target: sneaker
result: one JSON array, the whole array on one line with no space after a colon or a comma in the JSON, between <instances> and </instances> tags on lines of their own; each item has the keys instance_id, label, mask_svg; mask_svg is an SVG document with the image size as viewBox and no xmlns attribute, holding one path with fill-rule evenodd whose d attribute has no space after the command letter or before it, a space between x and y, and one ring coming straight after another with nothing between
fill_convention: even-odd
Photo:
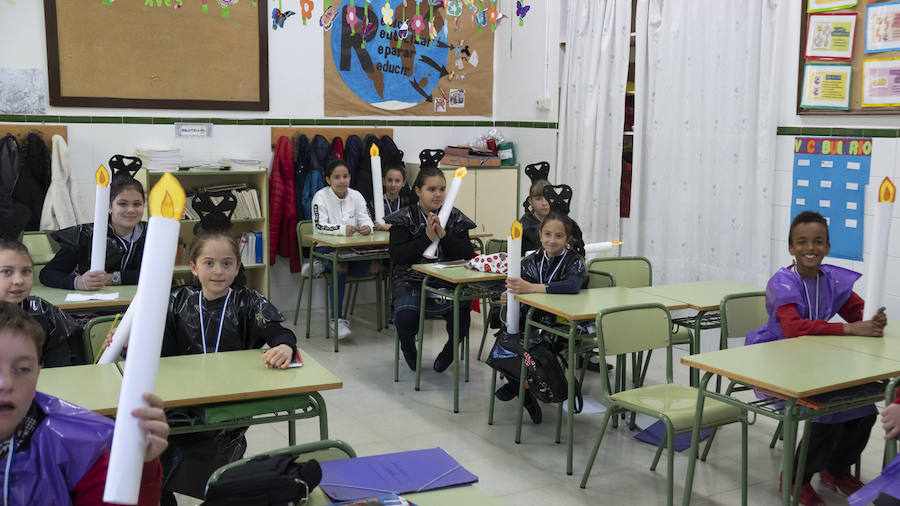
<instances>
[{"instance_id":1,"label":"sneaker","mask_svg":"<svg viewBox=\"0 0 900 506\"><path fill-rule=\"evenodd\" d=\"M349 321L345 319L338 319L337 322L338 335L338 339L343 339L353 334L349 325Z\"/></svg>"},{"instance_id":2,"label":"sneaker","mask_svg":"<svg viewBox=\"0 0 900 506\"><path fill-rule=\"evenodd\" d=\"M408 352L404 350L402 352L404 359L408 366L411 371L415 371L417 364L417 351Z\"/></svg>"},{"instance_id":3,"label":"sneaker","mask_svg":"<svg viewBox=\"0 0 900 506\"><path fill-rule=\"evenodd\" d=\"M799 499L799 504L803 506L825 506L825 502L812 487L810 483L804 483L801 488ZM781 473L779 476L779 491L782 491L782 486ZM791 491L793 494L793 484L791 487Z\"/></svg>"},{"instance_id":4,"label":"sneaker","mask_svg":"<svg viewBox=\"0 0 900 506\"><path fill-rule=\"evenodd\" d=\"M826 469L823 469L820 473L820 478L821 482L825 487L848 496L854 493L864 486L864 483L851 474L843 477L837 478Z\"/></svg>"},{"instance_id":5,"label":"sneaker","mask_svg":"<svg viewBox=\"0 0 900 506\"><path fill-rule=\"evenodd\" d=\"M443 372L452 364L453 360L453 354L452 345L450 346L445 346L436 358L433 364L433 369L437 372Z\"/></svg>"}]
</instances>

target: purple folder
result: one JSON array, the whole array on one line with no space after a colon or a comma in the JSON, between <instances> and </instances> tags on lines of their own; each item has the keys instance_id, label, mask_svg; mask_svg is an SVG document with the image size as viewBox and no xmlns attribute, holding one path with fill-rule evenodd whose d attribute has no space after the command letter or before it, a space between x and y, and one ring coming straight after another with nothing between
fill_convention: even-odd
<instances>
[{"instance_id":1,"label":"purple folder","mask_svg":"<svg viewBox=\"0 0 900 506\"><path fill-rule=\"evenodd\" d=\"M362 499L388 493L400 494L418 492L468 484L478 481L478 477L465 469L452 457L442 449L436 448L324 462L321 463L322 473L322 480L319 486L332 501L346 501Z\"/></svg>"},{"instance_id":2,"label":"purple folder","mask_svg":"<svg viewBox=\"0 0 900 506\"><path fill-rule=\"evenodd\" d=\"M646 429L640 432L634 436L635 439L658 446L665 436L666 427L662 421L657 421ZM675 450L680 452L690 447L692 433L687 433L675 436L674 441ZM705 429L700 431L700 439L701 441L707 438L712 430Z\"/></svg>"}]
</instances>

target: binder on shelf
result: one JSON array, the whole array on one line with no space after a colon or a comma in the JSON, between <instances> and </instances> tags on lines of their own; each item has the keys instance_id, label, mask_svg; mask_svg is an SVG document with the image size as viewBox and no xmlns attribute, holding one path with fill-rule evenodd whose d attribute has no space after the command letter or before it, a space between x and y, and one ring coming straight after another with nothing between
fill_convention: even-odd
<instances>
[{"instance_id":1,"label":"binder on shelf","mask_svg":"<svg viewBox=\"0 0 900 506\"><path fill-rule=\"evenodd\" d=\"M253 232L254 236L255 248L255 263L259 264L263 263L263 240L261 231Z\"/></svg>"}]
</instances>

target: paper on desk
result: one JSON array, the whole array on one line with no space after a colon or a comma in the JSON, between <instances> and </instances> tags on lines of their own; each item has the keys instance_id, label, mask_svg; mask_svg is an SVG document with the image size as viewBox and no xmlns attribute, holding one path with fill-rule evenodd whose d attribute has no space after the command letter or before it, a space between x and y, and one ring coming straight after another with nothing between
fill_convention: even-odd
<instances>
[{"instance_id":1,"label":"paper on desk","mask_svg":"<svg viewBox=\"0 0 900 506\"><path fill-rule=\"evenodd\" d=\"M95 293L91 294L71 293L67 294L65 300L67 302L80 302L94 300L103 300L107 301L114 300L119 298L119 294L117 291L112 293Z\"/></svg>"},{"instance_id":2,"label":"paper on desk","mask_svg":"<svg viewBox=\"0 0 900 506\"><path fill-rule=\"evenodd\" d=\"M432 268L441 269L451 267L465 266L469 262L466 260L455 260L453 261L439 262L432 264Z\"/></svg>"}]
</instances>

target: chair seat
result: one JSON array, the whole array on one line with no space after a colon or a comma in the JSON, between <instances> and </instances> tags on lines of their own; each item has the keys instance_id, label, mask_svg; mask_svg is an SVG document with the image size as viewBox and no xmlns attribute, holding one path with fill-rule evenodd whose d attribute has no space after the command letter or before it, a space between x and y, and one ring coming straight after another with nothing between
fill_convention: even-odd
<instances>
[{"instance_id":1,"label":"chair seat","mask_svg":"<svg viewBox=\"0 0 900 506\"><path fill-rule=\"evenodd\" d=\"M671 340L672 344L676 345L685 344L690 344L691 340L691 334L690 330L686 327L676 325L674 330L672 334Z\"/></svg>"},{"instance_id":2,"label":"chair seat","mask_svg":"<svg viewBox=\"0 0 900 506\"><path fill-rule=\"evenodd\" d=\"M671 421L673 428L677 431L689 429L693 426L698 390L692 387L672 384L662 384L638 388L617 393L610 397L614 400L655 413L660 417L666 417ZM722 423L733 420L737 420L741 414L741 409L717 400L707 398L704 403L703 425Z\"/></svg>"}]
</instances>

